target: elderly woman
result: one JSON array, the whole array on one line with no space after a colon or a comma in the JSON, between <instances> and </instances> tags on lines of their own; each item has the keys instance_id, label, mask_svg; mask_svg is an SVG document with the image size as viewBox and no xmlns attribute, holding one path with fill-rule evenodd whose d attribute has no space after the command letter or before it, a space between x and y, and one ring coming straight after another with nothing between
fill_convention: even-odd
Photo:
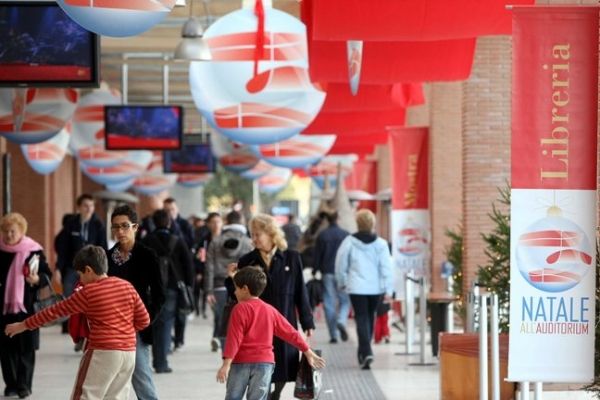
<instances>
[{"instance_id":1,"label":"elderly woman","mask_svg":"<svg viewBox=\"0 0 600 400\"><path fill-rule=\"evenodd\" d=\"M39 285L46 285L51 274L43 252L42 246L26 235L27 229L27 221L20 213L10 213L3 216L0 220L0 331L0 357L3 378L5 383L4 396L8 397L17 396L24 399L32 393L32 383L35 361L35 351L38 347L39 341L39 330L29 331L11 338L3 334L6 325L16 322L21 322L34 313L33 306ZM36 269L33 264L39 265Z\"/></svg>"},{"instance_id":2,"label":"elderly woman","mask_svg":"<svg viewBox=\"0 0 600 400\"><path fill-rule=\"evenodd\" d=\"M375 235L375 216L369 209L362 209L357 212L356 217L358 232L345 238L342 242L336 255L335 266L336 280L340 288L348 293L354 310L357 334L359 343L358 352L358 361L361 369L369 369L373 359L371 344L373 333L376 308L383 295L387 301L393 293L393 276L392 261L387 242Z\"/></svg>"},{"instance_id":3,"label":"elderly woman","mask_svg":"<svg viewBox=\"0 0 600 400\"><path fill-rule=\"evenodd\" d=\"M315 327L302 272L302 263L299 253L292 250L288 250L283 231L278 226L274 218L264 214L260 214L252 218L249 225L252 239L255 249L241 257L236 268L258 265L267 273L267 285L260 298L267 303L275 307L295 328L298 324L297 315L303 330L310 337ZM299 355L298 350L279 339L274 337L275 368L272 378L275 387L270 399L278 400L286 382L295 381L299 364ZM229 278L226 284L232 296L234 288Z\"/></svg>"}]
</instances>

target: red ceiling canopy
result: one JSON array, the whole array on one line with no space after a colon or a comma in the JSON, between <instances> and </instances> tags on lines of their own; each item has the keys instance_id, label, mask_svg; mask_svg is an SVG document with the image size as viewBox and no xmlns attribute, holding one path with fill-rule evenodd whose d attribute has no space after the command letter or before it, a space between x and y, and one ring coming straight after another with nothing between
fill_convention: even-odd
<instances>
[{"instance_id":1,"label":"red ceiling canopy","mask_svg":"<svg viewBox=\"0 0 600 400\"><path fill-rule=\"evenodd\" d=\"M359 92L364 84L392 84L398 82L450 81L467 79L471 70L475 46L475 38L453 40L414 42L365 42L363 49L363 59ZM311 80L315 82L330 82L347 83L349 79L345 42L321 41L309 41L310 65L310 72Z\"/></svg>"},{"instance_id":2,"label":"red ceiling canopy","mask_svg":"<svg viewBox=\"0 0 600 400\"><path fill-rule=\"evenodd\" d=\"M348 135L355 133L363 132L390 125L403 125L405 121L405 109L399 108L394 110L384 111L358 112L337 112L333 113L325 112L320 112L313 121L303 132L309 134L319 134L330 133Z\"/></svg>"},{"instance_id":3,"label":"red ceiling canopy","mask_svg":"<svg viewBox=\"0 0 600 400\"><path fill-rule=\"evenodd\" d=\"M325 90L328 93L321 112L364 111L379 111L402 108L410 106L424 104L424 96L421 84L400 83L392 85L361 85L356 96L352 95L348 84L338 83L331 83L323 85Z\"/></svg>"},{"instance_id":4,"label":"red ceiling canopy","mask_svg":"<svg viewBox=\"0 0 600 400\"><path fill-rule=\"evenodd\" d=\"M469 38L486 35L511 34L511 12L506 9L506 5L527 5L534 4L534 0L376 0L302 0L302 15L304 21L310 28L312 39L340 41L353 40L378 41L407 41L440 40L462 38Z\"/></svg>"}]
</instances>

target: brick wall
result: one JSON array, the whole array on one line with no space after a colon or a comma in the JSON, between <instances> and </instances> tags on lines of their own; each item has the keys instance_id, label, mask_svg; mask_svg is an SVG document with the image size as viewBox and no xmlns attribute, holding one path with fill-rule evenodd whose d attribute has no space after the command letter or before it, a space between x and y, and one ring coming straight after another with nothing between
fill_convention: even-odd
<instances>
[{"instance_id":1,"label":"brick wall","mask_svg":"<svg viewBox=\"0 0 600 400\"><path fill-rule=\"evenodd\" d=\"M511 38L504 36L478 38L472 75L463 85L462 113L463 137L462 157L463 177L464 259L464 290L468 290L475 277L479 265L483 265L486 261L481 233L489 233L494 226L488 216L492 204L498 197L497 187L504 187L510 176L510 150Z\"/></svg>"},{"instance_id":2,"label":"brick wall","mask_svg":"<svg viewBox=\"0 0 600 400\"><path fill-rule=\"evenodd\" d=\"M440 277L440 271L441 263L446 259L445 250L449 242L444 232L449 228L454 229L462 220L462 86L461 82L455 83L436 83L431 85L430 106L430 203L432 230L432 292L439 292L446 291L446 283Z\"/></svg>"}]
</instances>

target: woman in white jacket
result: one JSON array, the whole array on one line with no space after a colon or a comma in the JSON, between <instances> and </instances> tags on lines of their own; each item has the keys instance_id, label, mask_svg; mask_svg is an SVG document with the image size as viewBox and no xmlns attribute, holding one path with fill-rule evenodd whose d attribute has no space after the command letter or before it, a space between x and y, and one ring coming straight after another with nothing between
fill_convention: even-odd
<instances>
[{"instance_id":1,"label":"woman in white jacket","mask_svg":"<svg viewBox=\"0 0 600 400\"><path fill-rule=\"evenodd\" d=\"M359 344L358 351L358 361L361 369L369 369L373 359L371 346L376 308L382 296L389 298L393 291L393 275L392 260L387 242L375 234L375 216L369 209L362 209L357 212L356 217L358 232L345 238L338 249L335 264L336 278L338 286L349 294L354 311Z\"/></svg>"}]
</instances>

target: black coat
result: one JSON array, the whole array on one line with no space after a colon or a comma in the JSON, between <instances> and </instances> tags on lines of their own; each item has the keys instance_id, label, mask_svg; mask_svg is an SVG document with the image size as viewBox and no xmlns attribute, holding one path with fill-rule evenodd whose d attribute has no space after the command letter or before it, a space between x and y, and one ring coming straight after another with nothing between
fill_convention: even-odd
<instances>
[{"instance_id":1,"label":"black coat","mask_svg":"<svg viewBox=\"0 0 600 400\"><path fill-rule=\"evenodd\" d=\"M107 251L108 265L108 275L121 278L131 283L136 290L150 315L152 322L160 311L165 301L164 288L161 279L158 258L154 250L137 241L134 245L130 259L122 265L118 265L113 261L112 254L118 250L119 244L117 244ZM152 344L152 328L149 326L140 332L141 337L144 343L148 344Z\"/></svg>"},{"instance_id":2,"label":"black coat","mask_svg":"<svg viewBox=\"0 0 600 400\"><path fill-rule=\"evenodd\" d=\"M290 250L284 252L277 250L272 259L270 268L268 270L258 250L256 249L239 258L238 268L256 265L261 266L267 275L267 286L260 298L267 303L275 307L294 327L298 326L297 315L303 331L315 328L313 317L302 272L302 263L298 252ZM273 382L280 382L295 381L299 363L299 351L294 347L274 337L274 349L276 366L273 375ZM232 280L226 282L230 295L233 295L234 288Z\"/></svg>"},{"instance_id":3,"label":"black coat","mask_svg":"<svg viewBox=\"0 0 600 400\"><path fill-rule=\"evenodd\" d=\"M91 244L107 248L106 235L106 230L104 225L100 219L94 213L88 223L88 236L86 241L81 234L81 222L79 214L66 215L63 221L63 227L55 239L55 247L57 254L57 268L64 274L65 268L72 268L72 264L74 257L78 251L86 245Z\"/></svg>"},{"instance_id":4,"label":"black coat","mask_svg":"<svg viewBox=\"0 0 600 400\"><path fill-rule=\"evenodd\" d=\"M31 286L25 281L25 286L23 304L28 312L24 313L3 315L3 313L6 282L11 263L14 257L14 253L0 251L0 325L1 329L0 334L4 334L4 328L6 324L25 320L29 316L34 314L33 305L37 298L37 292L39 287L47 286L48 282L46 279L50 279L51 273L45 256L42 250L33 252L27 257L26 262L28 262L32 255L37 254L40 256L38 273L40 277L39 285Z\"/></svg>"}]
</instances>

